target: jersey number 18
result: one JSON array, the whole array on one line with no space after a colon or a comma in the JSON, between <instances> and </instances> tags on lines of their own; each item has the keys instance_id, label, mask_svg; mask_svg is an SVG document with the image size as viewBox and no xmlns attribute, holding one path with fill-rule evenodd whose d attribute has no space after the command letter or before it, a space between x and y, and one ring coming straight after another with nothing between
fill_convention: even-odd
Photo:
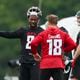
<instances>
[{"instance_id":1,"label":"jersey number 18","mask_svg":"<svg viewBox=\"0 0 80 80\"><path fill-rule=\"evenodd\" d=\"M49 43L49 53L48 51L49 55L61 55L62 49L61 50L62 44L62 39L49 39L50 40L47 40L48 45Z\"/></svg>"}]
</instances>

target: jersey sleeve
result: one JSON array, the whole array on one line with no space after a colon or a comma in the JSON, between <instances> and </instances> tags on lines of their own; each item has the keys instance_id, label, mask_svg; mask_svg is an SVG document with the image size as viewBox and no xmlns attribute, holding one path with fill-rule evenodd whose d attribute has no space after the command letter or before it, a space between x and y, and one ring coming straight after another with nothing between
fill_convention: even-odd
<instances>
[{"instance_id":1,"label":"jersey sleeve","mask_svg":"<svg viewBox=\"0 0 80 80\"><path fill-rule=\"evenodd\" d=\"M80 44L79 42L80 36L80 31L77 36L77 40L76 43L79 44Z\"/></svg>"},{"instance_id":2,"label":"jersey sleeve","mask_svg":"<svg viewBox=\"0 0 80 80\"><path fill-rule=\"evenodd\" d=\"M41 45L42 39L42 34L40 33L41 34L37 34L39 35L35 37L33 41L32 39L31 45L31 49L33 54L36 54L37 52L37 48L40 43Z\"/></svg>"},{"instance_id":3,"label":"jersey sleeve","mask_svg":"<svg viewBox=\"0 0 80 80\"><path fill-rule=\"evenodd\" d=\"M21 28L15 31L0 31L0 37L11 38L18 38L22 36L22 34L23 28Z\"/></svg>"},{"instance_id":4,"label":"jersey sleeve","mask_svg":"<svg viewBox=\"0 0 80 80\"><path fill-rule=\"evenodd\" d=\"M65 42L64 42L66 46L64 49L64 52L69 52L77 47L77 44L72 40L68 34L66 34L64 38L65 38Z\"/></svg>"}]
</instances>

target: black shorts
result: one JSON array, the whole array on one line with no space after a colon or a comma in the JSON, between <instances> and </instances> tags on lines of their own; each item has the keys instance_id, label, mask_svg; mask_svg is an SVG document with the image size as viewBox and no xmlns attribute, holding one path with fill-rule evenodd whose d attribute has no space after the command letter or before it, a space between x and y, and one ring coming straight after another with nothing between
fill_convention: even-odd
<instances>
[{"instance_id":1,"label":"black shorts","mask_svg":"<svg viewBox=\"0 0 80 80\"><path fill-rule=\"evenodd\" d=\"M80 55L76 60L75 65L72 71L72 77L71 75L72 79L74 77L80 80Z\"/></svg>"},{"instance_id":2,"label":"black shorts","mask_svg":"<svg viewBox=\"0 0 80 80\"><path fill-rule=\"evenodd\" d=\"M70 75L71 67L71 65L66 65L64 72L64 80L68 80Z\"/></svg>"},{"instance_id":3,"label":"black shorts","mask_svg":"<svg viewBox=\"0 0 80 80\"><path fill-rule=\"evenodd\" d=\"M49 80L51 76L52 77L53 77L54 80L64 80L64 70L60 68L57 69L56 67L56 69L54 68L50 69L41 69L41 75L40 80Z\"/></svg>"},{"instance_id":4,"label":"black shorts","mask_svg":"<svg viewBox=\"0 0 80 80\"><path fill-rule=\"evenodd\" d=\"M25 64L27 63L23 63L22 65L21 63L20 72L19 80L40 80L40 71L39 67L37 63L35 64L29 63Z\"/></svg>"}]
</instances>

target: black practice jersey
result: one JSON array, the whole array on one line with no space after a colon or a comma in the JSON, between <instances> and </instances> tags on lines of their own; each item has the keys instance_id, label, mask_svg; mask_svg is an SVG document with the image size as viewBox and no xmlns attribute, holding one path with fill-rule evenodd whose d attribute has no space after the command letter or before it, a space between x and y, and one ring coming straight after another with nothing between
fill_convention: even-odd
<instances>
[{"instance_id":1,"label":"black practice jersey","mask_svg":"<svg viewBox=\"0 0 80 80\"><path fill-rule=\"evenodd\" d=\"M11 39L15 39L16 38L20 39L21 45L21 55L20 62L23 63L33 63L34 61L34 59L31 52L31 45L30 45L32 40L33 40L36 35L42 31L43 31L43 29L39 27L38 27L34 29L27 28L29 29L21 28L13 32L1 31L0 32L0 36L3 37Z\"/></svg>"},{"instance_id":2,"label":"black practice jersey","mask_svg":"<svg viewBox=\"0 0 80 80\"><path fill-rule=\"evenodd\" d=\"M72 52L68 52L70 53L65 53L65 57L66 55L71 61L72 57ZM61 30L67 33L69 32L63 27L60 27Z\"/></svg>"}]
</instances>

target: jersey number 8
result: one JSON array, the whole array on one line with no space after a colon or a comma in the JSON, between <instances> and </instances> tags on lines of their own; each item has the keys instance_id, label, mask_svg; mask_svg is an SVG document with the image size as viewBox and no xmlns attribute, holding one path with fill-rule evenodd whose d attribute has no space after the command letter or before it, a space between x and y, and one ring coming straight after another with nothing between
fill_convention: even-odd
<instances>
[{"instance_id":1,"label":"jersey number 8","mask_svg":"<svg viewBox=\"0 0 80 80\"><path fill-rule=\"evenodd\" d=\"M30 46L32 39L33 41L34 37L33 35L31 35L27 36L27 38L26 49L31 49L31 44Z\"/></svg>"}]
</instances>

